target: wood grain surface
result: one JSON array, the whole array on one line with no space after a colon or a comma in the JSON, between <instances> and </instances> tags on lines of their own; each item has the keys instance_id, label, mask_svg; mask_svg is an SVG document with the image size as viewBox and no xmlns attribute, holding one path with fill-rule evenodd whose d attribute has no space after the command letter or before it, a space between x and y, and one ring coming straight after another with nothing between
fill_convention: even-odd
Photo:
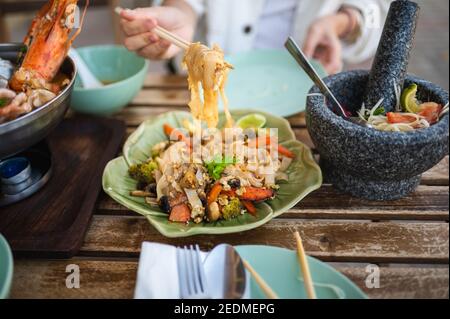
<instances>
[{"instance_id":1,"label":"wood grain surface","mask_svg":"<svg viewBox=\"0 0 450 319\"><path fill-rule=\"evenodd\" d=\"M98 198L92 220L79 254L75 258L67 260L42 260L20 259L16 261L12 298L132 298L135 285L137 264L142 241L151 241L176 245L198 243L206 250L224 242L236 245L245 244L266 244L295 249L295 243L292 239L292 231L300 231L308 254L330 263L359 286L372 298L449 298L449 225L449 160L447 156L441 163L423 175L421 184L415 192L400 200L381 202L363 200L341 193L327 184L307 197L286 213L261 227L247 232L217 236L201 236L179 239L165 238L142 217L115 202L102 192ZM143 88L132 104L113 117L125 121L128 136L145 120L169 111L180 110L188 111L186 104L189 97L184 76L149 75ZM304 113L288 118L297 138L310 147L314 147L307 131ZM365 284L367 263L379 264L381 268L380 289L368 289ZM78 264L81 271L81 289L67 289L65 285L67 264Z\"/></svg>"}]
</instances>

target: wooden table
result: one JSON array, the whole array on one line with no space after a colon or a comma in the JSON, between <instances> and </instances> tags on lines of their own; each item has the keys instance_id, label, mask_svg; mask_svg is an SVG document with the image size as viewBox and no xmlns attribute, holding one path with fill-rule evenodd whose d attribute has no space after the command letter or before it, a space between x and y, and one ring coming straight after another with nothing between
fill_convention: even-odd
<instances>
[{"instance_id":1,"label":"wooden table","mask_svg":"<svg viewBox=\"0 0 450 319\"><path fill-rule=\"evenodd\" d=\"M70 260L16 260L12 298L132 298L140 249L143 241L161 242L175 245L199 243L203 249L210 249L219 243L272 245L294 249L296 245L291 235L294 230L300 230L308 253L330 264L349 277L372 298L449 298L449 163L448 158L424 175L421 185L416 192L403 199L389 202L375 202L358 199L340 193L331 186L326 185L306 198L294 208L260 228L243 233L217 236L203 236L180 239L168 239L158 233L145 219L116 203L103 193L99 197L85 241L77 257ZM172 110L186 110L186 103L189 97L184 77L153 76L147 79L145 86L130 106L114 117L126 120L129 135L142 122L148 118ZM299 140L313 147L307 131L303 114L288 118ZM66 289L66 266L70 264L76 264L80 267L81 289ZM370 289L365 286L367 264L377 264L380 268L380 289Z\"/></svg>"}]
</instances>

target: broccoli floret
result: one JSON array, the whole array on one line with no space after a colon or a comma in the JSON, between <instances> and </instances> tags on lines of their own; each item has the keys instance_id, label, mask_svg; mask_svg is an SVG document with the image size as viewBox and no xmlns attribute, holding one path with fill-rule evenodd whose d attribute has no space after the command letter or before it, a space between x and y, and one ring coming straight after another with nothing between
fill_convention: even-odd
<instances>
[{"instance_id":1,"label":"broccoli floret","mask_svg":"<svg viewBox=\"0 0 450 319\"><path fill-rule=\"evenodd\" d=\"M222 215L223 219L228 220L230 220L237 217L241 215L242 209L240 201L237 197L233 199L229 200L228 204L222 209Z\"/></svg>"},{"instance_id":2,"label":"broccoli floret","mask_svg":"<svg viewBox=\"0 0 450 319\"><path fill-rule=\"evenodd\" d=\"M134 179L141 183L143 183L150 184L155 182L155 179L153 174L154 170L158 169L158 164L154 161L149 161L151 162L141 164L133 165L129 168L129 175Z\"/></svg>"}]
</instances>

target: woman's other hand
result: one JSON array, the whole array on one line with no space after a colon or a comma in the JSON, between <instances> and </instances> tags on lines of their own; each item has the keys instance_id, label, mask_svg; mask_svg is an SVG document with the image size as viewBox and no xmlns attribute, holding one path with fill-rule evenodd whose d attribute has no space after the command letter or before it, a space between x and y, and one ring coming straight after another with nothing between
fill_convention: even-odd
<instances>
[{"instance_id":1,"label":"woman's other hand","mask_svg":"<svg viewBox=\"0 0 450 319\"><path fill-rule=\"evenodd\" d=\"M328 74L334 74L339 72L343 69L342 50L342 45L341 40L353 31L354 26L350 14L358 14L355 9L354 13L347 9L346 13L340 12L336 14L323 17L314 22L309 28L303 49L306 55L310 58L315 58L321 62Z\"/></svg>"}]
</instances>

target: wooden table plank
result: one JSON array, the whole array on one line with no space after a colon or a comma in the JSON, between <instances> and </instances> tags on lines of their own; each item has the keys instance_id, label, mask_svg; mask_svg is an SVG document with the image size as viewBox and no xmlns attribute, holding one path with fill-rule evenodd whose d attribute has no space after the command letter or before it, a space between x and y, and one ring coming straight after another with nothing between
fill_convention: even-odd
<instances>
[{"instance_id":1,"label":"wooden table plank","mask_svg":"<svg viewBox=\"0 0 450 319\"><path fill-rule=\"evenodd\" d=\"M84 256L109 256L134 257L138 256L142 242L147 241L165 243L175 245L200 244L202 248L208 250L221 243L227 243L235 245L248 244L258 244L279 246L294 249L295 245L292 239L292 232L298 229L301 233L308 253L325 261L363 262L448 263L448 253L449 227L447 223L393 223L385 222L373 223L369 222L292 220L276 219L256 229L246 232L216 236L200 236L176 239L167 238L162 235L143 217L105 216L95 215L80 253Z\"/></svg>"},{"instance_id":2,"label":"wooden table plank","mask_svg":"<svg viewBox=\"0 0 450 319\"><path fill-rule=\"evenodd\" d=\"M318 190L308 196L299 203L298 207L303 209L310 208L320 208L324 209L343 208L375 208L384 210L401 209L424 210L448 210L449 202L448 193L449 189L448 186L438 186L434 187L426 186L419 186L416 191L401 199L390 201L371 201L354 197L340 192L330 185L325 185Z\"/></svg>"},{"instance_id":3,"label":"wooden table plank","mask_svg":"<svg viewBox=\"0 0 450 319\"><path fill-rule=\"evenodd\" d=\"M440 163L430 170L424 173L422 177L422 184L429 185L449 185L449 156L446 156Z\"/></svg>"},{"instance_id":4,"label":"wooden table plank","mask_svg":"<svg viewBox=\"0 0 450 319\"><path fill-rule=\"evenodd\" d=\"M427 211L409 210L388 210L366 209L302 209L294 208L289 210L277 218L280 219L315 219L344 220L348 220L393 221L401 220L414 221L449 221L449 212L445 210L431 210ZM136 213L113 201L108 201L106 200L99 203L99 209L94 213L98 215L121 216L136 216Z\"/></svg>"},{"instance_id":5,"label":"wooden table plank","mask_svg":"<svg viewBox=\"0 0 450 319\"><path fill-rule=\"evenodd\" d=\"M257 229L243 233L215 236L204 236L176 239L164 238L146 220L116 203L103 193L99 198L98 205L79 257L68 261L40 261L20 260L16 262L16 271L12 297L25 298L132 298L138 257L142 241L152 241L176 245L181 244L200 243L204 249L210 249L219 243L242 244L263 244L295 248L291 236L292 230L297 229L302 233L308 253L325 261L387 263L438 263L447 265L423 266L404 265L397 267L381 267L381 289L365 289L364 281L367 275L362 264L356 266L348 264L337 266L338 270L349 277L373 298L448 298L448 249L449 225L439 221L448 221L449 162L447 156L441 163L423 175L422 184L416 192L401 200L386 202L367 201L342 194L329 185L325 185L280 217ZM189 99L185 77L149 75L145 82L145 87L134 100L132 105L114 117L126 121L128 135L146 119L174 110L188 111L187 103ZM310 147L314 147L306 128L305 114L301 113L288 118L298 139ZM65 289L65 266L70 263L80 265L82 276L82 289ZM390 220L434 221L429 223L386 222ZM371 220L384 221L375 223Z\"/></svg>"},{"instance_id":6,"label":"wooden table plank","mask_svg":"<svg viewBox=\"0 0 450 319\"><path fill-rule=\"evenodd\" d=\"M114 116L114 118L119 119L125 121L126 125L131 128L135 128L141 124L146 120L150 119L153 117L160 115L169 111L184 111L188 112L189 108L186 106L181 106L171 107L170 110L166 106L162 105L148 107L128 107L123 110L119 113Z\"/></svg>"},{"instance_id":7,"label":"wooden table plank","mask_svg":"<svg viewBox=\"0 0 450 319\"><path fill-rule=\"evenodd\" d=\"M137 260L133 259L118 260L90 260L82 258L72 260L48 261L17 260L16 264L12 292L12 298L88 298L128 299L133 297L137 271ZM380 289L368 289L365 284L366 276L365 265L345 266L330 264L351 279L372 298L442 298L448 299L449 272L448 267L409 267L405 266L399 267L380 267ZM80 268L80 289L67 289L65 285L65 279L68 274L65 271L67 264L77 264Z\"/></svg>"},{"instance_id":8,"label":"wooden table plank","mask_svg":"<svg viewBox=\"0 0 450 319\"><path fill-rule=\"evenodd\" d=\"M166 89L162 90L156 89L158 90L141 90L133 100L132 103L134 106L139 105L148 106L154 105L177 106L187 106L189 100L190 94L188 90L170 89Z\"/></svg>"},{"instance_id":9,"label":"wooden table plank","mask_svg":"<svg viewBox=\"0 0 450 319\"><path fill-rule=\"evenodd\" d=\"M144 84L144 89L177 89L186 90L188 89L187 78L186 76L178 75L169 75L149 73L146 78Z\"/></svg>"},{"instance_id":10,"label":"wooden table plank","mask_svg":"<svg viewBox=\"0 0 450 319\"><path fill-rule=\"evenodd\" d=\"M324 185L322 188L309 195L304 199L293 209L281 216L290 218L294 217L298 218L357 219L380 220L403 220L407 219L414 220L437 220L448 221L449 217L448 207L449 203L448 192L448 187L439 187L419 186L416 192L402 199L388 202L369 201L352 197L338 192L331 185ZM128 209L114 201L103 192L99 199L97 207L97 213L113 215L134 215Z\"/></svg>"},{"instance_id":11,"label":"wooden table plank","mask_svg":"<svg viewBox=\"0 0 450 319\"><path fill-rule=\"evenodd\" d=\"M138 96L136 101L143 104L135 104L124 109L113 117L124 120L129 127L135 127L139 125L144 121L152 117L160 115L167 112L180 110L183 111L189 111L187 104L180 103L180 95L176 95L170 103L175 103L170 105L164 104L162 97L166 94L173 94L169 89L168 93L163 93L166 91L161 91L157 93L154 93L155 99L155 103L151 105L147 102L142 101L143 96ZM303 112L287 118L293 128L306 128L306 121Z\"/></svg>"}]
</instances>

